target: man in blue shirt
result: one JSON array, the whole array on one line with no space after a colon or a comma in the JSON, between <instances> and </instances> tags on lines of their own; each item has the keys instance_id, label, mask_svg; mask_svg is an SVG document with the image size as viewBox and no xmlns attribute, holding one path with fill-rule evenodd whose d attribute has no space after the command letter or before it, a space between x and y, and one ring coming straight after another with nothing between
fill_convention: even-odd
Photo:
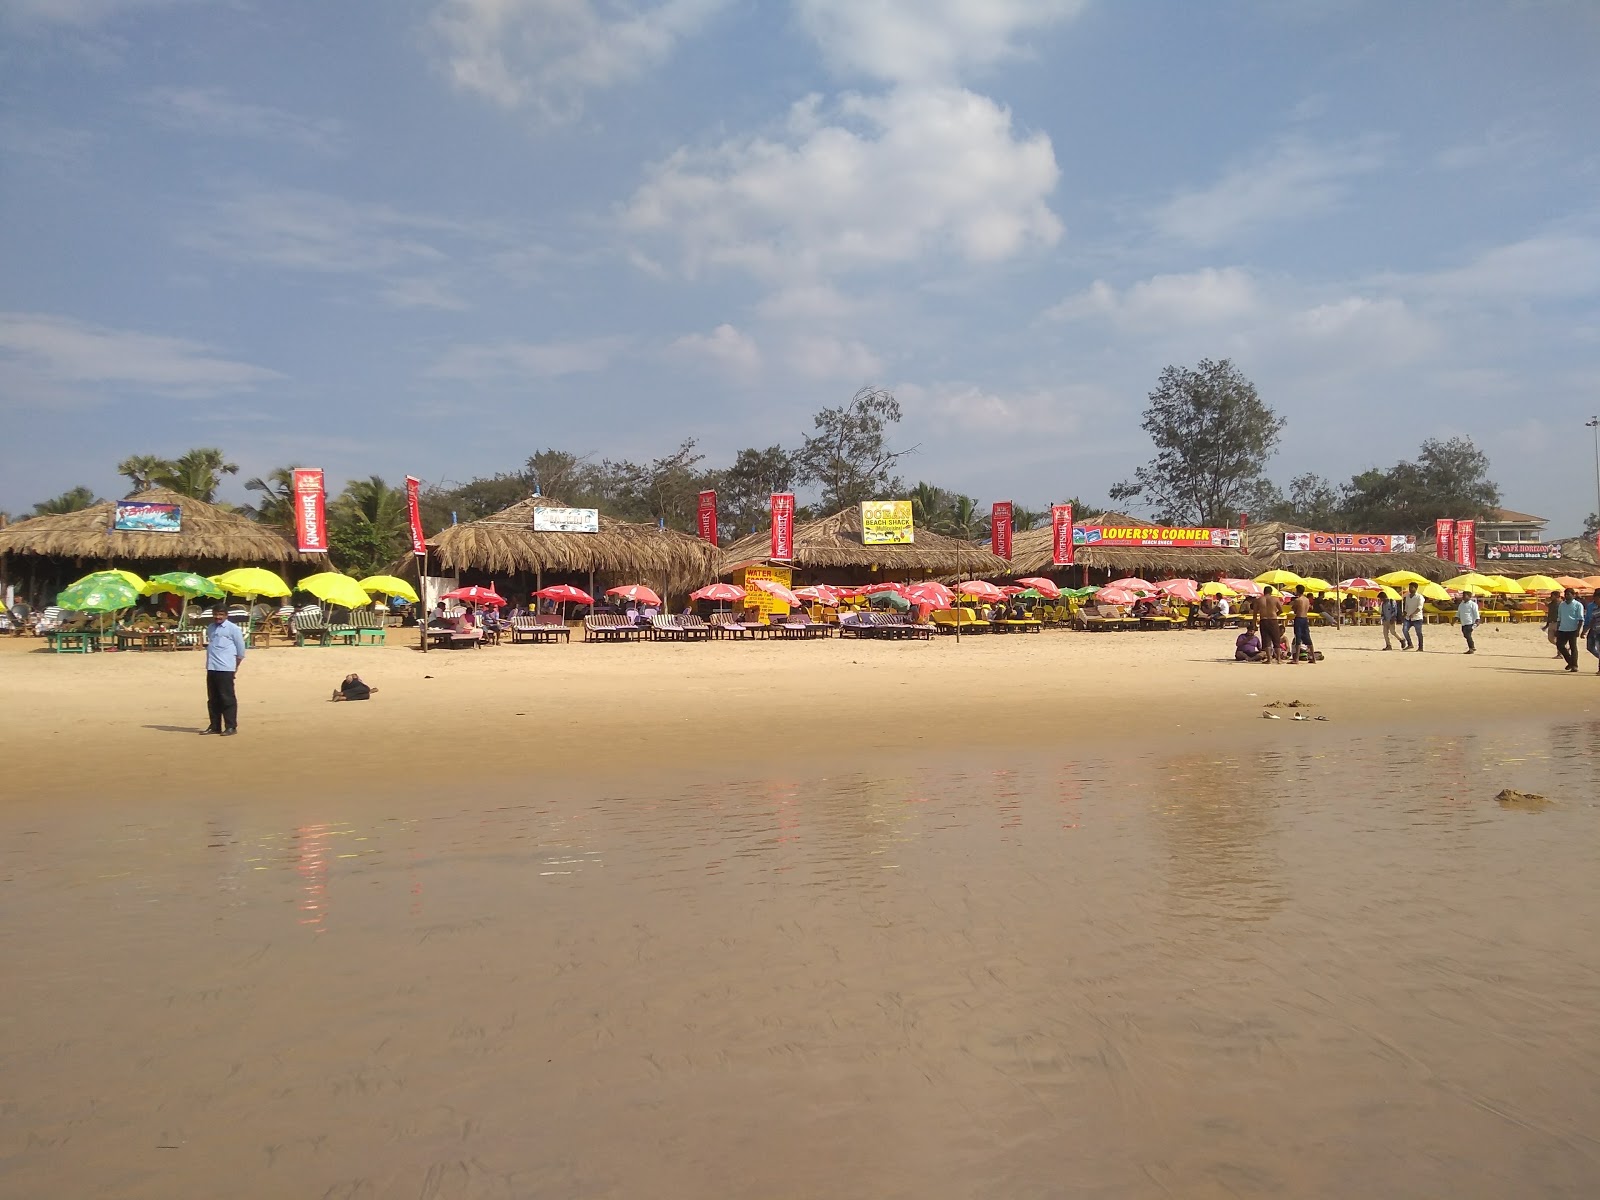
<instances>
[{"instance_id":1,"label":"man in blue shirt","mask_svg":"<svg viewBox=\"0 0 1600 1200\"><path fill-rule=\"evenodd\" d=\"M1600 589L1597 589L1585 609L1584 622L1584 630L1586 634L1586 646L1589 653L1600 660ZM1600 666L1597 666L1597 673L1600 673Z\"/></svg>"},{"instance_id":2,"label":"man in blue shirt","mask_svg":"<svg viewBox=\"0 0 1600 1200\"><path fill-rule=\"evenodd\" d=\"M245 637L240 628L229 620L225 608L218 603L213 609L213 624L209 627L206 649L207 695L209 725L201 734L234 735L237 731L237 701L235 691L235 677L246 652Z\"/></svg>"},{"instance_id":3,"label":"man in blue shirt","mask_svg":"<svg viewBox=\"0 0 1600 1200\"><path fill-rule=\"evenodd\" d=\"M1565 661L1565 671L1577 673L1577 638L1584 624L1585 613L1583 604L1577 599L1573 588L1567 588L1556 610L1556 645L1558 653Z\"/></svg>"}]
</instances>

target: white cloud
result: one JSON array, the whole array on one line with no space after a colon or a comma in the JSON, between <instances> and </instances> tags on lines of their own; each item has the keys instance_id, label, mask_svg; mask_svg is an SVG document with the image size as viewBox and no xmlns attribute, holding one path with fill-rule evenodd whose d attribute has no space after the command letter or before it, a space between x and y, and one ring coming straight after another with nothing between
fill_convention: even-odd
<instances>
[{"instance_id":1,"label":"white cloud","mask_svg":"<svg viewBox=\"0 0 1600 1200\"><path fill-rule=\"evenodd\" d=\"M1255 227L1304 219L1330 211L1343 201L1351 178L1377 169L1383 161L1375 139L1334 146L1319 146L1300 139L1286 139L1257 159L1231 167L1218 181L1204 188L1183 190L1151 214L1154 225L1163 235L1198 245L1213 245L1237 238Z\"/></svg>"},{"instance_id":2,"label":"white cloud","mask_svg":"<svg viewBox=\"0 0 1600 1200\"><path fill-rule=\"evenodd\" d=\"M490 344L468 344L451 347L426 373L431 378L472 382L482 382L520 377L549 378L604 370L613 360L623 344L616 337L542 343L508 341Z\"/></svg>"},{"instance_id":3,"label":"white cloud","mask_svg":"<svg viewBox=\"0 0 1600 1200\"><path fill-rule=\"evenodd\" d=\"M1248 272L1236 267L1210 268L1187 274L1158 275L1135 284L1121 292L1100 279L1083 292L1070 297L1046 312L1047 317L1069 320L1100 316L1133 326L1208 325L1236 322L1255 315L1261 302L1255 281Z\"/></svg>"},{"instance_id":4,"label":"white cloud","mask_svg":"<svg viewBox=\"0 0 1600 1200\"><path fill-rule=\"evenodd\" d=\"M171 7L180 2L193 2L193 0L8 0L0 8L0 15L15 24L25 26L63 26L81 30L91 29L125 15L145 10Z\"/></svg>"},{"instance_id":5,"label":"white cloud","mask_svg":"<svg viewBox=\"0 0 1600 1200\"><path fill-rule=\"evenodd\" d=\"M438 280L420 277L394 279L379 287L378 298L392 307L400 309L432 309L444 311L464 311L470 306L447 284Z\"/></svg>"},{"instance_id":6,"label":"white cloud","mask_svg":"<svg viewBox=\"0 0 1600 1200\"><path fill-rule=\"evenodd\" d=\"M1086 0L797 0L799 22L838 69L899 83L954 83L970 72L1025 53L1022 36L1072 18L1086 6Z\"/></svg>"},{"instance_id":7,"label":"white cloud","mask_svg":"<svg viewBox=\"0 0 1600 1200\"><path fill-rule=\"evenodd\" d=\"M977 263L1008 258L1031 246L1055 244L1062 228L1046 202L1060 175L1047 135L1014 136L1009 111L985 97L960 89L897 89L883 96L846 95L826 114L815 96L793 106L785 138L736 138L707 151L681 150L654 170L624 213L628 229L677 239L689 271L705 265L732 265L768 278L811 278L820 273L911 262L933 253L953 254Z\"/></svg>"},{"instance_id":8,"label":"white cloud","mask_svg":"<svg viewBox=\"0 0 1600 1200\"><path fill-rule=\"evenodd\" d=\"M245 138L294 144L322 153L334 153L338 148L342 132L341 123L331 119L308 118L279 108L234 100L222 89L166 87L152 90L142 97L142 103L152 118L165 126L183 131L234 138Z\"/></svg>"},{"instance_id":9,"label":"white cloud","mask_svg":"<svg viewBox=\"0 0 1600 1200\"><path fill-rule=\"evenodd\" d=\"M1313 362L1336 368L1365 371L1398 367L1426 357L1442 346L1442 336L1436 326L1396 297L1349 296L1293 312L1271 336L1274 348L1299 357L1305 366Z\"/></svg>"},{"instance_id":10,"label":"white cloud","mask_svg":"<svg viewBox=\"0 0 1600 1200\"><path fill-rule=\"evenodd\" d=\"M893 390L907 416L909 428L928 428L935 436L956 432L990 438L1027 433L1034 439L1069 434L1080 429L1083 413L1108 402L1108 397L1101 388L1090 384L1071 384L1053 388L1031 387L1004 390L960 380L927 384L900 383Z\"/></svg>"},{"instance_id":11,"label":"white cloud","mask_svg":"<svg viewBox=\"0 0 1600 1200\"><path fill-rule=\"evenodd\" d=\"M52 394L63 387L114 388L193 400L239 392L280 377L276 371L223 357L208 346L190 340L108 328L53 314L9 312L0 314L0 359L7 365L7 390L24 403L33 384Z\"/></svg>"},{"instance_id":12,"label":"white cloud","mask_svg":"<svg viewBox=\"0 0 1600 1200\"><path fill-rule=\"evenodd\" d=\"M1446 300L1462 296L1519 300L1580 298L1600 293L1600 238L1579 234L1556 233L1543 234L1487 250L1464 266L1412 278L1419 288Z\"/></svg>"},{"instance_id":13,"label":"white cloud","mask_svg":"<svg viewBox=\"0 0 1600 1200\"><path fill-rule=\"evenodd\" d=\"M725 323L718 326L709 334L693 334L677 339L670 347L677 353L703 361L736 378L749 378L759 373L762 363L761 351L754 339L730 324Z\"/></svg>"},{"instance_id":14,"label":"white cloud","mask_svg":"<svg viewBox=\"0 0 1600 1200\"><path fill-rule=\"evenodd\" d=\"M680 40L695 33L728 0L668 0L652 5L616 0L443 0L433 15L432 29L444 48L446 70L455 85L509 109L529 109L548 122L569 121L581 113L584 95L635 79L668 58Z\"/></svg>"},{"instance_id":15,"label":"white cloud","mask_svg":"<svg viewBox=\"0 0 1600 1200\"><path fill-rule=\"evenodd\" d=\"M818 334L798 334L790 339L784 354L787 367L797 375L814 380L838 380L864 385L882 373L883 362L860 341Z\"/></svg>"}]
</instances>

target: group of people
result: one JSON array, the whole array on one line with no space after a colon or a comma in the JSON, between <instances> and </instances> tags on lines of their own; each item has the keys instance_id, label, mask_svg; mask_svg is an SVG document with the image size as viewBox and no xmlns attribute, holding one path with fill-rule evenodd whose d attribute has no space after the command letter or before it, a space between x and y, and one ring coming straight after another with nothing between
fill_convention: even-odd
<instances>
[{"instance_id":1,"label":"group of people","mask_svg":"<svg viewBox=\"0 0 1600 1200\"><path fill-rule=\"evenodd\" d=\"M1564 661L1564 671L1578 673L1578 641L1580 636L1584 637L1586 650L1600 661L1600 589L1595 590L1587 604L1577 596L1575 589L1568 587L1560 596L1552 595L1546 613L1545 631L1556 648L1556 656Z\"/></svg>"}]
</instances>

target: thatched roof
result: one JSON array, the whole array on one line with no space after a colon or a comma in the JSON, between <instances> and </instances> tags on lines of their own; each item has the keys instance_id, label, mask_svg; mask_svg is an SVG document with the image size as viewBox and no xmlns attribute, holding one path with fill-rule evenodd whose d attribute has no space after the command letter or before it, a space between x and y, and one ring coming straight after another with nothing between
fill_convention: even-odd
<instances>
[{"instance_id":1,"label":"thatched roof","mask_svg":"<svg viewBox=\"0 0 1600 1200\"><path fill-rule=\"evenodd\" d=\"M1418 538L1418 550L1411 553L1299 553L1285 553L1282 549L1282 534L1286 532L1314 532L1306 527L1280 521L1265 521L1249 526L1249 535L1253 556L1272 567L1293 571L1304 576L1336 580L1336 576L1350 578L1358 575L1372 578L1398 570L1409 570L1435 581L1442 581L1463 573L1468 569L1454 562L1438 558L1432 551L1432 538ZM1480 561L1480 570L1487 570Z\"/></svg>"},{"instance_id":2,"label":"thatched roof","mask_svg":"<svg viewBox=\"0 0 1600 1200\"><path fill-rule=\"evenodd\" d=\"M181 531L176 533L113 532L115 502L106 501L72 513L36 516L0 529L0 554L45 556L127 563L145 560L195 560L236 564L325 563L326 555L302 555L283 532L226 509L158 487L129 496L128 501L181 505Z\"/></svg>"},{"instance_id":3,"label":"thatched roof","mask_svg":"<svg viewBox=\"0 0 1600 1200\"><path fill-rule=\"evenodd\" d=\"M1201 577L1219 574L1235 577L1252 577L1263 569L1255 559L1236 550L1205 547L1128 547L1078 545L1074 551L1075 565L1118 572L1125 570L1159 576ZM1035 575L1070 569L1054 565L1053 529L1048 525L1014 534L1011 574L1019 576ZM1109 511L1081 524L1108 525L1145 525L1149 522Z\"/></svg>"},{"instance_id":4,"label":"thatched roof","mask_svg":"<svg viewBox=\"0 0 1600 1200\"><path fill-rule=\"evenodd\" d=\"M1563 555L1566 560L1578 562L1593 566L1600 564L1600 551L1595 538L1576 537L1561 540ZM1587 575L1595 573L1590 571L1583 574Z\"/></svg>"},{"instance_id":5,"label":"thatched roof","mask_svg":"<svg viewBox=\"0 0 1600 1200\"><path fill-rule=\"evenodd\" d=\"M445 528L428 543L439 564L450 571L479 570L492 574L544 572L582 574L594 571L625 581L657 584L674 593L693 589L716 578L719 562L716 548L683 532L599 516L599 533L536 532L532 527L535 507L564 507L558 500L536 495L480 520Z\"/></svg>"},{"instance_id":6,"label":"thatched roof","mask_svg":"<svg viewBox=\"0 0 1600 1200\"><path fill-rule=\"evenodd\" d=\"M967 578L1009 574L1012 566L979 545L918 528L912 545L863 545L859 505L820 519L796 524L793 559L786 564L805 570L877 571L920 576L962 575ZM722 558L724 574L741 563L770 562L771 534L768 530L749 535L725 548Z\"/></svg>"}]
</instances>

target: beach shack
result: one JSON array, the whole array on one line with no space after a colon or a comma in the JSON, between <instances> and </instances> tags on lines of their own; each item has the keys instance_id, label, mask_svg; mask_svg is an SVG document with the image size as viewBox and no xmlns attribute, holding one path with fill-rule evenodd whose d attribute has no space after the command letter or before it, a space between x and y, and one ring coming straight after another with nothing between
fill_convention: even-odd
<instances>
[{"instance_id":1,"label":"beach shack","mask_svg":"<svg viewBox=\"0 0 1600 1200\"><path fill-rule=\"evenodd\" d=\"M1131 575L1155 582L1168 578L1193 578L1203 582L1224 577L1252 577L1263 569L1246 551L1247 542L1243 529L1170 527L1112 512L1074 523L1072 565L1057 563L1055 530L1049 525L1013 534L1013 558L1008 574L1018 577L1041 575L1085 586Z\"/></svg>"},{"instance_id":2,"label":"beach shack","mask_svg":"<svg viewBox=\"0 0 1600 1200\"><path fill-rule=\"evenodd\" d=\"M1353 534L1310 530L1303 526L1277 521L1266 521L1250 526L1251 551L1259 563L1256 574L1273 569L1284 569L1305 577L1321 578L1333 582L1358 576L1371 578L1406 569L1438 583L1461 574L1466 568L1456 562L1439 558L1434 552L1434 541L1431 534L1424 538L1406 534Z\"/></svg>"}]
</instances>

